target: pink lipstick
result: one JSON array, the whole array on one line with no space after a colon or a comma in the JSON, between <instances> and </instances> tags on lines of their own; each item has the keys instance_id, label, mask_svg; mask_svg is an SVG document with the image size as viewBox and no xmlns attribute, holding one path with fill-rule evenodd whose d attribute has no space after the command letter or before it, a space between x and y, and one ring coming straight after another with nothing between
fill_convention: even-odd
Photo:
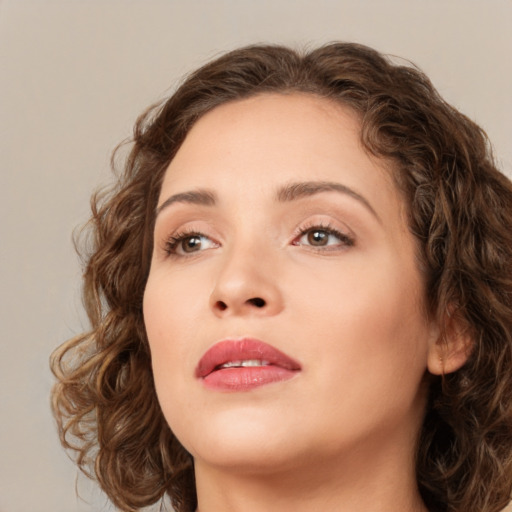
<instances>
[{"instance_id":1,"label":"pink lipstick","mask_svg":"<svg viewBox=\"0 0 512 512\"><path fill-rule=\"evenodd\" d=\"M301 369L300 364L279 350L259 340L246 338L237 340L227 340L216 343L202 356L195 370L196 377L202 380L205 386L213 390L224 391L247 391L268 384L288 380L295 376Z\"/></svg>"}]
</instances>

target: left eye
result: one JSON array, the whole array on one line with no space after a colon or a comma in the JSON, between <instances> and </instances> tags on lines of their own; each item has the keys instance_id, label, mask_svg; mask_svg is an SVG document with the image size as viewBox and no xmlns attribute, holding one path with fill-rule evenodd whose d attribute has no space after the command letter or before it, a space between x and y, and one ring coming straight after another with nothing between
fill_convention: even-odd
<instances>
[{"instance_id":1,"label":"left eye","mask_svg":"<svg viewBox=\"0 0 512 512\"><path fill-rule=\"evenodd\" d=\"M314 227L304 231L300 237L294 243L294 245L302 245L316 247L338 246L345 245L353 245L353 240L346 235L335 230L317 227Z\"/></svg>"}]
</instances>

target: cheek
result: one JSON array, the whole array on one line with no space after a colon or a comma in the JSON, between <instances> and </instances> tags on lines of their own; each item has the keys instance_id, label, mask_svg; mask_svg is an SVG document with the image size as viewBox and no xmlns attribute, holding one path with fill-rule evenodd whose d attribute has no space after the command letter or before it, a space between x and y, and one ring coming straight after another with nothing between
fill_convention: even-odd
<instances>
[{"instance_id":1,"label":"cheek","mask_svg":"<svg viewBox=\"0 0 512 512\"><path fill-rule=\"evenodd\" d=\"M327 432L336 431L350 419L351 428L359 435L373 431L391 432L399 428L400 423L420 416L425 405L421 384L426 367L427 353L427 329L414 292L402 286L390 275L385 279L379 279L371 272L367 272L364 279L346 278L337 282L345 284L347 288L338 287L335 293L324 294L323 306L303 312L304 335L312 344L306 359L315 361L315 365L310 367L310 373L317 389L309 399L318 409L330 411L330 422L322 427ZM318 295L309 295L310 304L318 300Z\"/></svg>"},{"instance_id":2,"label":"cheek","mask_svg":"<svg viewBox=\"0 0 512 512\"><path fill-rule=\"evenodd\" d=\"M201 318L201 306L197 291L205 286L193 279L194 275L189 273L180 275L163 270L150 274L144 294L143 307L145 324L148 335L151 350L157 352L164 349L180 351L180 341L184 338L180 333L194 334L194 328L201 324L193 320Z\"/></svg>"},{"instance_id":3,"label":"cheek","mask_svg":"<svg viewBox=\"0 0 512 512\"><path fill-rule=\"evenodd\" d=\"M179 370L183 365L183 355L185 348L181 342L180 329L183 329L184 321L178 321L186 309L186 305L173 286L168 286L168 280L150 274L144 295L143 305L144 319L151 355L154 378L158 396L165 414L164 402L172 400L175 393L179 396L177 388L180 384L178 376Z\"/></svg>"},{"instance_id":4,"label":"cheek","mask_svg":"<svg viewBox=\"0 0 512 512\"><path fill-rule=\"evenodd\" d=\"M144 295L143 304L144 320L151 353L153 374L158 398L165 417L171 428L186 422L189 415L183 412L190 410L191 404L190 396L195 367L212 334L205 321L207 315L209 283L205 275L198 272L172 272L165 268L160 268L149 275Z\"/></svg>"},{"instance_id":5,"label":"cheek","mask_svg":"<svg viewBox=\"0 0 512 512\"><path fill-rule=\"evenodd\" d=\"M308 290L308 294L295 292L295 322L301 322L305 338L311 340L311 349L322 362L321 366L331 369L333 374L340 373L340 366L347 379L356 378L361 373L366 374L368 383L380 379L395 384L409 372L412 379L419 380L426 366L426 358L429 336L429 328L422 312L422 284L416 269L402 264L395 258L381 254L373 260L373 266L361 259L347 260L346 265L339 265L325 270L325 275L308 273L304 275L298 287Z\"/></svg>"}]
</instances>

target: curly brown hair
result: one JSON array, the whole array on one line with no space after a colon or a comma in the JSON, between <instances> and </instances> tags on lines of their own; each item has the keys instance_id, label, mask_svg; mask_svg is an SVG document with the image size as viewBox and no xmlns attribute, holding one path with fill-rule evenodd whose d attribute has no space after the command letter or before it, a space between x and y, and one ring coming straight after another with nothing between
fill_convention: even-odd
<instances>
[{"instance_id":1,"label":"curly brown hair","mask_svg":"<svg viewBox=\"0 0 512 512\"><path fill-rule=\"evenodd\" d=\"M449 315L457 317L471 335L474 347L466 364L455 373L432 378L426 414L418 442L416 471L419 490L429 510L447 512L498 512L510 501L512 483L512 183L496 169L485 133L477 125L444 101L424 74L410 64L396 62L365 46L348 43L333 43L307 53L280 46L260 45L233 50L191 74L171 97L148 109L136 122L131 151L114 187L92 196L92 217L88 225L89 251L85 258L83 299L92 329L66 342L52 354L51 367L58 380L53 391L53 407L63 445L76 452L77 463L84 472L93 473L108 496L122 511L135 511L168 496L177 511L194 511L196 504L193 461L166 424L156 397L142 310L142 300L151 259L154 216L163 174L196 120L220 104L260 94L302 92L334 100L358 112L361 120L361 141L369 153L390 161L408 210L410 229L416 238L427 287L429 312L443 322Z\"/></svg>"}]
</instances>

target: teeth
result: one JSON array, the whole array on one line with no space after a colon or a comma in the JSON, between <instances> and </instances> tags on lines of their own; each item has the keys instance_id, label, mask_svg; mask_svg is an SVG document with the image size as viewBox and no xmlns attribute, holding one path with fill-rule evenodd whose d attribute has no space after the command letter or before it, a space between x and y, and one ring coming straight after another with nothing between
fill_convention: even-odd
<instances>
[{"instance_id":1,"label":"teeth","mask_svg":"<svg viewBox=\"0 0 512 512\"><path fill-rule=\"evenodd\" d=\"M220 368L243 367L252 367L265 366L269 365L269 362L264 360L258 360L254 359L252 360L231 361L221 365Z\"/></svg>"}]
</instances>

